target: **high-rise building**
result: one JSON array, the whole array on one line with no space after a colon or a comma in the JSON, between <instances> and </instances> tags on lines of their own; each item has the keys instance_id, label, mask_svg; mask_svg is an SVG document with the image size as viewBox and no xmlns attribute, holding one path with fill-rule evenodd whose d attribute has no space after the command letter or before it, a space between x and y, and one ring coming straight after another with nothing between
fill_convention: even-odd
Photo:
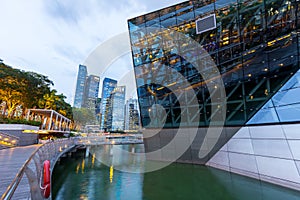
<instances>
[{"instance_id":1,"label":"high-rise building","mask_svg":"<svg viewBox=\"0 0 300 200\"><path fill-rule=\"evenodd\" d=\"M137 99L133 99L131 98L126 101L125 110L125 118L124 122L125 126L124 125L125 131L135 131L139 129L139 119L138 104Z\"/></svg>"},{"instance_id":2,"label":"high-rise building","mask_svg":"<svg viewBox=\"0 0 300 200\"><path fill-rule=\"evenodd\" d=\"M171 142L175 137L178 131L185 134L180 137L182 143L192 142L179 157L174 158L179 162L205 164L249 176L295 188L300 188L300 177L297 171L298 161L292 156L300 153L295 146L299 142L299 138L296 134L296 129L300 127L299 96L298 90L299 84L300 33L300 19L299 14L300 2L296 0L194 0L185 2L128 20L134 67L138 92L142 124L145 129L144 134L145 152L155 152ZM161 155L149 159L168 160L173 154L164 155L164 151ZM155 135L151 135L151 130L158 130L162 129ZM284 174L280 172L289 170L289 174ZM176 145L172 149L179 151Z\"/></svg>"},{"instance_id":3,"label":"high-rise building","mask_svg":"<svg viewBox=\"0 0 300 200\"><path fill-rule=\"evenodd\" d=\"M111 127L111 122L108 120L112 118L111 117L112 112L111 109L111 96L113 91L117 85L117 81L109 78L105 78L103 81L102 90L101 102L100 113L100 129L106 131L108 130L108 127Z\"/></svg>"},{"instance_id":4,"label":"high-rise building","mask_svg":"<svg viewBox=\"0 0 300 200\"><path fill-rule=\"evenodd\" d=\"M83 105L83 107L90 109L95 111L96 107L97 97L98 99L99 89L100 77L93 75L89 75L87 79L86 80L84 92Z\"/></svg>"},{"instance_id":5,"label":"high-rise building","mask_svg":"<svg viewBox=\"0 0 300 200\"><path fill-rule=\"evenodd\" d=\"M96 108L95 113L96 113L96 117L97 123L98 121L100 125L101 111L100 113L101 103L101 98L97 98L96 103L95 110Z\"/></svg>"},{"instance_id":6,"label":"high-rise building","mask_svg":"<svg viewBox=\"0 0 300 200\"><path fill-rule=\"evenodd\" d=\"M111 130L114 131L124 131L124 117L125 111L124 113L125 97L126 87L124 86L117 86L113 91L111 97L111 107L112 111L111 118Z\"/></svg>"},{"instance_id":7,"label":"high-rise building","mask_svg":"<svg viewBox=\"0 0 300 200\"><path fill-rule=\"evenodd\" d=\"M74 103L74 107L77 108L81 108L84 100L84 91L85 85L87 74L87 67L83 65L79 65L79 67L77 79L75 95Z\"/></svg>"}]
</instances>

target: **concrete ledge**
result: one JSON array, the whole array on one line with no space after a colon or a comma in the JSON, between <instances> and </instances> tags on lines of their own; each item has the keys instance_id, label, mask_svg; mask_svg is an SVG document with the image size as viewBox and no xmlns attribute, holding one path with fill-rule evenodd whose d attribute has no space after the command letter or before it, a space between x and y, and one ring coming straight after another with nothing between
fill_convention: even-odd
<instances>
[{"instance_id":1,"label":"concrete ledge","mask_svg":"<svg viewBox=\"0 0 300 200\"><path fill-rule=\"evenodd\" d=\"M251 172L239 169L234 168L230 168L230 170L228 166L221 165L214 163L210 163L206 166L221 170L228 171L228 172L248 177L262 181L270 183L295 190L298 190L299 192L300 184L300 183L293 182L281 179L275 177L265 176L267 175L258 174Z\"/></svg>"},{"instance_id":2,"label":"concrete ledge","mask_svg":"<svg viewBox=\"0 0 300 200\"><path fill-rule=\"evenodd\" d=\"M8 130L39 130L39 127L38 126L34 126L22 124L0 124L0 131L3 130L3 131Z\"/></svg>"},{"instance_id":3,"label":"concrete ledge","mask_svg":"<svg viewBox=\"0 0 300 200\"><path fill-rule=\"evenodd\" d=\"M26 125L22 124L0 124L0 132L19 138L18 146L25 146L29 145L36 144L38 140L38 134L32 133L23 133L24 130L39 130L39 127L35 126Z\"/></svg>"}]
</instances>

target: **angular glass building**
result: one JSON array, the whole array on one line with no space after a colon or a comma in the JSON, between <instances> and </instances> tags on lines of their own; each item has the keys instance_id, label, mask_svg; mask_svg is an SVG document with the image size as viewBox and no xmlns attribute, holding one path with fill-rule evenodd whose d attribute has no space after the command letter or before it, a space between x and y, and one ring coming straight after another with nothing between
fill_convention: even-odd
<instances>
[{"instance_id":1,"label":"angular glass building","mask_svg":"<svg viewBox=\"0 0 300 200\"><path fill-rule=\"evenodd\" d=\"M158 91L156 102L173 111L172 117L167 117L166 126L175 128L182 119L178 117L181 111L177 108L174 97L170 93L169 98L159 98L167 92L167 88L159 90L160 86L151 85L151 79L163 76L167 73L164 66L166 65L176 70L190 82L197 94L198 101L202 106L203 113L199 122L199 126L208 126L211 117L209 100L205 86L196 86L202 80L201 75L193 73L193 67L175 51L180 51L181 44L175 39L170 43L163 43L163 32L156 31L166 27L172 31L178 31L198 42L212 57L222 75L227 95L227 110L226 125L244 125L279 89L297 70L299 66L299 42L297 30L299 26L298 15L298 1L263 1L255 0L249 1L237 0L220 0L218 1L189 1L132 19L128 21L135 68L139 68L135 72L137 77L139 101L141 108L143 126L148 123L149 118L147 112L152 104L151 99L151 94L147 88L150 87L152 91ZM205 29L199 22L209 16L214 16L214 22ZM197 19L201 27L196 30ZM151 27L156 27L155 32L151 32ZM144 49L140 48L140 42L144 44ZM189 55L195 57L198 55Z\"/></svg>"},{"instance_id":2,"label":"angular glass building","mask_svg":"<svg viewBox=\"0 0 300 200\"><path fill-rule=\"evenodd\" d=\"M83 65L79 65L79 67L77 79L75 95L74 103L74 107L77 108L81 108L82 105L84 100L84 93L85 83L87 75L87 67Z\"/></svg>"},{"instance_id":3,"label":"angular glass building","mask_svg":"<svg viewBox=\"0 0 300 200\"><path fill-rule=\"evenodd\" d=\"M216 160L212 166L223 166L222 169L230 170L235 160L226 165L224 160L231 158L231 150L220 149L230 143L231 138L236 134L241 137L241 130L250 135L242 137L252 144L254 149L246 154L255 156L267 156L261 152L256 155L255 148L262 147L253 144L251 134L255 134L250 127L255 125L258 132L260 126L300 122L298 109L299 105L299 77L300 21L300 2L296 0L191 0L128 20L133 60L137 86L142 126L148 131L157 130L157 134L144 139L146 152L154 152L169 144L175 136L178 128L184 128L187 136L194 129L197 133L191 145L177 161L190 163L205 164L213 158ZM211 124L211 120L216 116L224 114L219 110L226 107L224 127L217 143L207 156L200 158L199 153L201 145L210 143L205 137L209 126L222 126L223 122ZM207 87L220 77L223 84L214 84L216 89L224 86L226 94L226 106L215 106L212 100L214 93ZM199 73L193 64L194 61L203 62L203 50L208 53L218 70L207 65ZM154 119L159 119L160 113L152 105L159 105L167 113L163 120L157 120L163 123L153 123ZM198 43L200 47L188 48L190 44L178 36L177 31L184 37L189 38ZM187 90L191 90L197 95L194 97L188 96L180 97ZM244 151L237 151L232 158L237 154L248 158ZM260 139L265 137L266 141L271 138L261 131ZM300 162L291 157L291 162L295 162L294 166L300 166ZM161 84L164 79L174 80L166 85ZM160 160L169 160L162 151ZM280 137L285 144L289 138ZM238 147L243 146L242 143L236 143ZM210 79L203 78L209 74ZM277 155L279 159L287 159ZM181 97L183 103L178 101ZM235 169L243 169L239 166Z\"/></svg>"}]
</instances>

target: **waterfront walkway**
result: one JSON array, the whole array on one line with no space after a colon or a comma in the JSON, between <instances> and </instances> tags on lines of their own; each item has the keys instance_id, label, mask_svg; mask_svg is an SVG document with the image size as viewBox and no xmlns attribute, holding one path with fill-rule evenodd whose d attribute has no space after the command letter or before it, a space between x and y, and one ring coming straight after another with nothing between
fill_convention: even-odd
<instances>
[{"instance_id":1,"label":"waterfront walkway","mask_svg":"<svg viewBox=\"0 0 300 200\"><path fill-rule=\"evenodd\" d=\"M36 192L38 188L38 184L41 170L41 166L44 160L50 160L52 169L59 158L64 154L77 146L109 145L126 144L138 144L144 142L140 136L135 137L128 135L118 136L120 135L111 135L108 137L103 136L101 137L95 137L73 138L50 141L44 144L19 147L4 149L0 150L0 199L8 188L10 186L9 193L13 194L13 199L26 199L30 198L30 194L31 189L36 190L31 195L38 195L33 198L35 199L41 199L40 192ZM24 172L25 168L33 170L30 176L31 184L29 184L27 174L25 176ZM16 192L11 188L16 188ZM35 158L33 162L33 157Z\"/></svg>"},{"instance_id":2,"label":"waterfront walkway","mask_svg":"<svg viewBox=\"0 0 300 200\"><path fill-rule=\"evenodd\" d=\"M18 147L6 149L4 149L0 151L0 199L2 195L6 190L10 184L11 184L18 173L27 160L32 154L40 145L31 145L33 146ZM20 182L20 184L18 188L18 196L14 196L15 198L22 199L27 199L28 197L28 187L29 187L27 179L22 179L24 180ZM24 192L21 191L24 190Z\"/></svg>"}]
</instances>

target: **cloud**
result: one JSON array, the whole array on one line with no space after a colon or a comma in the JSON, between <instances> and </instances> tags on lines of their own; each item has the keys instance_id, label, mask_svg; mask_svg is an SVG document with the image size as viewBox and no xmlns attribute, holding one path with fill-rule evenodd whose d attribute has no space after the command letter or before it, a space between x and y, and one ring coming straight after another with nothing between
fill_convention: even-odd
<instances>
[{"instance_id":1,"label":"cloud","mask_svg":"<svg viewBox=\"0 0 300 200\"><path fill-rule=\"evenodd\" d=\"M91 52L100 44L115 35L127 30L127 19L152 11L171 4L179 2L175 0L166 2L158 0L147 1L129 0L112 0L108 1L90 0L66 0L62 1L58 0L47 0L43 1L33 0L20 1L16 0L1 0L0 37L0 57L7 64L29 71L34 71L46 75L53 81L58 92L63 93L68 97L68 100L71 104L74 97L77 72L79 64L83 63ZM132 67L130 56L119 62L118 65L127 65L120 67L126 69Z\"/></svg>"}]
</instances>

